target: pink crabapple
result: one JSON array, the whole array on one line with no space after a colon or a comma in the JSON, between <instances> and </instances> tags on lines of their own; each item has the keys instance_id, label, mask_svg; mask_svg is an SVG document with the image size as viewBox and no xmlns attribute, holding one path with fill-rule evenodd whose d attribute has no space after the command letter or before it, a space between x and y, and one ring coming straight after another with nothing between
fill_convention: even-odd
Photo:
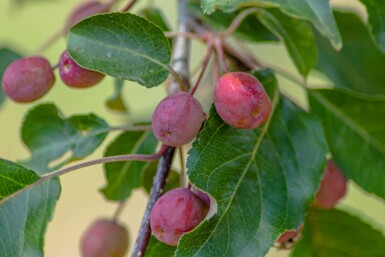
<instances>
[{"instance_id":1,"label":"pink crabapple","mask_svg":"<svg viewBox=\"0 0 385 257\"><path fill-rule=\"evenodd\" d=\"M64 51L60 57L58 66L61 79L67 86L74 88L85 88L93 86L101 81L105 76L104 74L91 70L86 69L79 66L69 55L67 51Z\"/></svg>"},{"instance_id":2,"label":"pink crabapple","mask_svg":"<svg viewBox=\"0 0 385 257\"><path fill-rule=\"evenodd\" d=\"M155 135L161 142L167 145L177 147L188 143L196 137L205 119L202 107L198 100L190 94L186 92L179 92L168 96L161 101L153 112L152 121L152 128Z\"/></svg>"},{"instance_id":3,"label":"pink crabapple","mask_svg":"<svg viewBox=\"0 0 385 257\"><path fill-rule=\"evenodd\" d=\"M180 238L183 234L192 230L200 224L204 219L207 213L207 209L199 197L186 188L177 188L167 192L157 200L151 211L150 218L151 231L158 240L166 244L175 246Z\"/></svg>"},{"instance_id":4,"label":"pink crabapple","mask_svg":"<svg viewBox=\"0 0 385 257\"><path fill-rule=\"evenodd\" d=\"M2 80L2 85L5 94L15 102L24 103L32 102L40 98L49 91L55 82L55 78L52 67L46 58L37 56L36 56L17 59L9 65L5 71Z\"/></svg>"},{"instance_id":5,"label":"pink crabapple","mask_svg":"<svg viewBox=\"0 0 385 257\"><path fill-rule=\"evenodd\" d=\"M83 236L81 242L81 252L83 257L124 257L126 252L128 248L128 233L126 228L112 220L104 219L99 219L91 225Z\"/></svg>"},{"instance_id":6,"label":"pink crabapple","mask_svg":"<svg viewBox=\"0 0 385 257\"><path fill-rule=\"evenodd\" d=\"M257 78L245 72L230 72L223 75L217 80L214 92L214 104L217 112L224 122L233 127L244 129L255 129L267 120L271 113L272 109L271 101L264 88Z\"/></svg>"},{"instance_id":7,"label":"pink crabapple","mask_svg":"<svg viewBox=\"0 0 385 257\"><path fill-rule=\"evenodd\" d=\"M334 208L337 203L345 196L347 188L347 180L345 177L332 160L328 160L326 167L324 171L324 175L314 201L313 206L323 209L330 209Z\"/></svg>"}]
</instances>

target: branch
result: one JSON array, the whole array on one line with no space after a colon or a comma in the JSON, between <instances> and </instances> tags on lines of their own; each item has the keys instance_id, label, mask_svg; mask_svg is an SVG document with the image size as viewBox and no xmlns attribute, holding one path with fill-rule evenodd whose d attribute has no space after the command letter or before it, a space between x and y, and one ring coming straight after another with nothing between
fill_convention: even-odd
<instances>
[{"instance_id":1,"label":"branch","mask_svg":"<svg viewBox=\"0 0 385 257\"><path fill-rule=\"evenodd\" d=\"M136 241L132 250L131 257L137 257L144 256L146 251L151 234L150 223L150 214L153 206L162 193L171 165L175 152L175 148L171 147L166 150L165 155L160 159L148 202L146 208L141 224ZM174 44L172 58L172 67L183 79L187 83L183 83L189 87L187 88L182 89L188 91L190 86L189 79L189 67L190 45L190 39L180 36L175 39ZM187 0L178 0L178 32L189 33L190 29L188 25L192 19L187 7ZM180 86L171 78L168 85L168 93L171 94L179 91Z\"/></svg>"},{"instance_id":2,"label":"branch","mask_svg":"<svg viewBox=\"0 0 385 257\"><path fill-rule=\"evenodd\" d=\"M38 185L48 179L66 174L72 171L98 164L102 164L106 163L126 161L146 161L146 162L158 160L165 152L168 147L163 145L161 149L156 153L151 155L143 154L137 154L123 155L111 156L97 159L80 163L48 174L41 176L39 180L4 198L0 201L0 205L7 201L28 190Z\"/></svg>"},{"instance_id":3,"label":"branch","mask_svg":"<svg viewBox=\"0 0 385 257\"><path fill-rule=\"evenodd\" d=\"M161 195L169 173L173 157L174 157L175 149L174 147L169 147L166 151L165 155L161 158L158 165L157 170L151 190L150 195L142 221L134 247L132 251L131 257L137 257L144 256L145 251L146 251L151 234L150 221L150 216L152 208L157 200Z\"/></svg>"}]
</instances>

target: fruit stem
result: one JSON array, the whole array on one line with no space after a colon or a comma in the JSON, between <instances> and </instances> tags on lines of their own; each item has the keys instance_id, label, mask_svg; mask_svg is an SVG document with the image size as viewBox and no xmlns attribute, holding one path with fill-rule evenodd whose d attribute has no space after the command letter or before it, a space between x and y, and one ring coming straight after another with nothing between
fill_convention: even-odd
<instances>
[{"instance_id":1,"label":"fruit stem","mask_svg":"<svg viewBox=\"0 0 385 257\"><path fill-rule=\"evenodd\" d=\"M194 94L202 79L206 70L211 57L212 52L213 48L212 43L210 40L208 43L207 49L203 62L201 71L195 84L193 88L190 93L192 94L190 95L194 95Z\"/></svg>"},{"instance_id":2,"label":"fruit stem","mask_svg":"<svg viewBox=\"0 0 385 257\"><path fill-rule=\"evenodd\" d=\"M178 147L179 158L181 167L180 182L180 186L183 187L185 186L186 180L186 172L184 158L183 150L183 146L179 146L181 147Z\"/></svg>"},{"instance_id":3,"label":"fruit stem","mask_svg":"<svg viewBox=\"0 0 385 257\"><path fill-rule=\"evenodd\" d=\"M55 171L42 176L41 176L39 180L4 198L0 201L0 205L23 192L28 190L38 185L48 179L66 174L72 171L91 166L98 164L102 164L106 163L126 161L143 161L148 162L158 160L166 151L168 147L163 144L161 148L157 153L151 155L143 154L134 154L124 155L110 156L84 162Z\"/></svg>"},{"instance_id":4,"label":"fruit stem","mask_svg":"<svg viewBox=\"0 0 385 257\"><path fill-rule=\"evenodd\" d=\"M230 72L230 70L227 64L226 58L223 49L223 44L221 39L220 38L216 38L215 40L214 38L214 45L222 67L224 68L225 72Z\"/></svg>"},{"instance_id":5,"label":"fruit stem","mask_svg":"<svg viewBox=\"0 0 385 257\"><path fill-rule=\"evenodd\" d=\"M124 201L119 202L118 206L113 216L113 221L116 222L118 221L119 217L123 211L125 207L126 206L128 201L126 200L122 200Z\"/></svg>"}]
</instances>

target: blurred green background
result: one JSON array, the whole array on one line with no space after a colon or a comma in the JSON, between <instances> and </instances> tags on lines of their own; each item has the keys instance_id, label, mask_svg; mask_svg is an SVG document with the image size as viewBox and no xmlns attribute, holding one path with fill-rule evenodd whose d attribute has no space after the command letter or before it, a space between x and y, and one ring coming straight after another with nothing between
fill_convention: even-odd
<instances>
[{"instance_id":1,"label":"blurred green background","mask_svg":"<svg viewBox=\"0 0 385 257\"><path fill-rule=\"evenodd\" d=\"M64 87L57 75L57 81L54 87L47 96L35 103L26 105L22 105L7 101L0 109L0 157L14 161L28 157L28 153L22 145L19 135L19 128L25 112L36 104L44 102L54 102L66 116L76 113L96 113L112 125L124 124L128 121L143 121L150 120L152 111L156 105L165 95L165 89L161 87L149 90L134 83L125 83L123 95L131 114L125 115L113 113L107 110L104 102L113 92L113 80L109 78L105 79L102 83L92 88L84 90L77 90ZM111 217L116 208L116 204L105 201L98 190L104 183L102 166L94 166L73 172L61 178L62 189L61 198L57 205L54 219L49 225L46 236L45 249L47 257L74 257L79 256L79 241L83 232L94 220L100 217ZM54 65L65 46L65 38L62 38L49 48L40 53L35 52L41 44L62 27L69 12L82 1L76 0L24 1L25 5L19 6L12 0L0 0L0 47L9 47L25 55L44 54ZM338 207L356 213L369 223L381 230L385 233L385 207L384 202L364 192L351 183L349 189L349 194ZM138 191L133 194L121 216L121 220L129 227L132 247L146 203L146 197L143 192ZM251 46L259 58L269 63L276 63L288 70L296 72L284 48L279 45L260 44ZM175 27L176 19L176 7L174 1L160 1L152 1L167 14L171 25ZM300 89L286 80L280 78L280 85L284 92L301 101L303 94ZM365 15L358 1L348 0L336 0L330 2L335 6L359 9L365 20ZM193 43L193 63L190 67L195 67L204 53L202 45ZM210 86L210 80L206 80L197 92L200 99L207 98L202 92L202 88ZM268 256L288 256L287 252L273 249ZM88 159L101 157L105 144ZM141 0L132 11L138 10L149 2ZM109 142L115 134L111 133L105 142ZM126 1L121 0L119 5L124 5Z\"/></svg>"}]
</instances>

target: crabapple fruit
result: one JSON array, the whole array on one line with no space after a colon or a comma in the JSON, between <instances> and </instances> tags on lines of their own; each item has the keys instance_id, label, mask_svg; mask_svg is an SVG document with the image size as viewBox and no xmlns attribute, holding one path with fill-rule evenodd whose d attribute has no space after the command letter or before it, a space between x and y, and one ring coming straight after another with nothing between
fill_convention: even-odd
<instances>
[{"instance_id":1,"label":"crabapple fruit","mask_svg":"<svg viewBox=\"0 0 385 257\"><path fill-rule=\"evenodd\" d=\"M4 92L7 96L16 102L25 103L34 101L40 98L49 91L55 82L55 78L52 67L46 58L38 56L28 57L16 60L9 65L5 71L2 80L2 84Z\"/></svg>"},{"instance_id":2,"label":"crabapple fruit","mask_svg":"<svg viewBox=\"0 0 385 257\"><path fill-rule=\"evenodd\" d=\"M280 248L285 249L286 249L290 248L295 241L300 237L303 227L303 225L300 225L297 230L290 230L283 233L276 241L280 246Z\"/></svg>"},{"instance_id":3,"label":"crabapple fruit","mask_svg":"<svg viewBox=\"0 0 385 257\"><path fill-rule=\"evenodd\" d=\"M346 195L347 180L340 170L335 165L332 160L328 160L324 173L324 176L322 180L314 201L313 206L323 209L331 209L335 207L335 205Z\"/></svg>"},{"instance_id":4,"label":"crabapple fruit","mask_svg":"<svg viewBox=\"0 0 385 257\"><path fill-rule=\"evenodd\" d=\"M128 247L128 233L126 228L112 220L100 219L91 225L82 238L81 243L81 252L83 257L124 257Z\"/></svg>"},{"instance_id":5,"label":"crabapple fruit","mask_svg":"<svg viewBox=\"0 0 385 257\"><path fill-rule=\"evenodd\" d=\"M109 5L103 3L99 1L89 1L91 2L86 2L81 4L73 10L71 14L69 16L66 22L65 29L66 32L74 25L83 19L95 14L108 12L109 10Z\"/></svg>"},{"instance_id":6,"label":"crabapple fruit","mask_svg":"<svg viewBox=\"0 0 385 257\"><path fill-rule=\"evenodd\" d=\"M201 105L197 99L187 92L179 92L166 97L159 103L154 112L152 118L152 128L155 135L161 142L167 145L177 147L188 143L194 139L199 132L200 129L205 118Z\"/></svg>"},{"instance_id":7,"label":"crabapple fruit","mask_svg":"<svg viewBox=\"0 0 385 257\"><path fill-rule=\"evenodd\" d=\"M67 51L64 51L61 55L59 61L58 67L61 80L69 87L78 88L85 88L90 87L100 82L105 76L104 74L91 70L86 69L79 66L69 55Z\"/></svg>"},{"instance_id":8,"label":"crabapple fruit","mask_svg":"<svg viewBox=\"0 0 385 257\"><path fill-rule=\"evenodd\" d=\"M233 127L244 129L255 129L267 120L271 113L272 107L270 99L259 80L250 74L243 72L230 72L223 75L217 80L214 92L214 104L217 112L224 122Z\"/></svg>"},{"instance_id":9,"label":"crabapple fruit","mask_svg":"<svg viewBox=\"0 0 385 257\"><path fill-rule=\"evenodd\" d=\"M179 239L183 234L192 230L199 225L201 221L203 221L207 213L207 209L199 198L187 188L178 188L167 192L157 200L151 211L150 218L150 223L152 232L156 238L160 241L173 246L177 245Z\"/></svg>"},{"instance_id":10,"label":"crabapple fruit","mask_svg":"<svg viewBox=\"0 0 385 257\"><path fill-rule=\"evenodd\" d=\"M207 208L210 208L210 200L211 202L210 198L207 193L204 192L200 190L195 187L193 187L192 186L191 191L198 196Z\"/></svg>"}]
</instances>

